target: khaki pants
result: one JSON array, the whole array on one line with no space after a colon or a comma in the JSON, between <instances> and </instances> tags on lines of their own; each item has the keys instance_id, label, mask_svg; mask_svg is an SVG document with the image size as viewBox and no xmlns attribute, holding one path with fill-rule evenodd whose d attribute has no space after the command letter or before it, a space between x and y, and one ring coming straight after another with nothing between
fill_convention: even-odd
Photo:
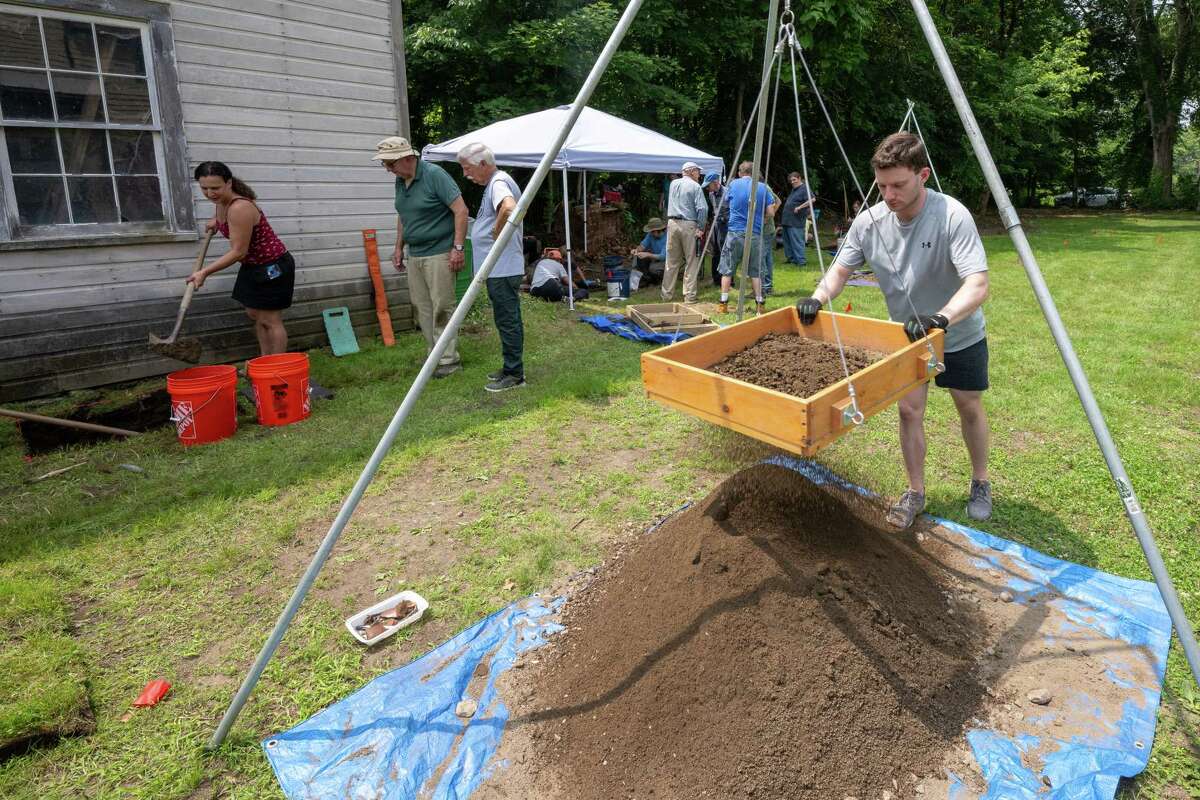
<instances>
[{"instance_id":1,"label":"khaki pants","mask_svg":"<svg viewBox=\"0 0 1200 800\"><path fill-rule=\"evenodd\" d=\"M695 302L697 295L697 279L701 261L697 253L697 225L692 220L672 220L668 222L667 232L666 261L662 282L661 293L664 302L672 302L674 290L679 271L683 268L683 293L685 302Z\"/></svg>"},{"instance_id":2,"label":"khaki pants","mask_svg":"<svg viewBox=\"0 0 1200 800\"><path fill-rule=\"evenodd\" d=\"M405 259L411 301L416 311L418 323L427 344L427 352L431 351L444 329L455 309L455 274L449 269L449 252L425 257L410 256ZM439 362L440 366L458 364L460 360L454 337L449 343Z\"/></svg>"}]
</instances>

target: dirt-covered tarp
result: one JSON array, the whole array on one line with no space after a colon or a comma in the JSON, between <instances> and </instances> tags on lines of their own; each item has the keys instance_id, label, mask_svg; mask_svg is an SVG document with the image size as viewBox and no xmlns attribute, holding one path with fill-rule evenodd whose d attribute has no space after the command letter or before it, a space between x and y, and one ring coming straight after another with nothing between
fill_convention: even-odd
<instances>
[{"instance_id":1,"label":"dirt-covered tarp","mask_svg":"<svg viewBox=\"0 0 1200 800\"><path fill-rule=\"evenodd\" d=\"M1142 772L1150 755L1171 628L1155 584L1112 576L943 520L907 545L827 524L789 530L772 541L739 534L738 525L775 525L762 506L793 502L811 484L834 484L845 494L869 495L812 462L780 457L733 477L705 499L637 542L570 603L529 597L493 614L408 666L394 670L299 725L263 742L284 793L290 798L580 797L581 779L591 796L677 796L698 773L724 796L771 796L771 772L791 786L810 785L800 796L839 796L860 776L889 781L895 797L1112 799L1120 777ZM735 639L753 618L728 616L724 630L710 620L703 635L672 638L672 650L645 652L673 612L656 596L644 625L622 616L636 605L628 581L677 550L687 564L663 566L651 590L711 603L723 587L738 592L750 570L784 569L762 584L780 586L734 605L737 614L811 612L801 622L765 626L754 636L795 635L827 638L823 651L838 651L836 670L800 651L784 671L770 667L785 639L759 642L768 658L746 660L744 673L717 682L749 691L718 690L740 711L727 730L690 731L690 714L721 727L719 710L702 702L672 703L705 679L697 654L725 655L711 637ZM862 719L878 733L870 743L882 763L869 765L828 754L811 766L798 756L801 744L830 719L842 730ZM910 596L887 582L910 579L905 563L936 584ZM722 775L727 739L750 765L741 775ZM765 719L789 707L769 739L752 719L761 694ZM712 751L709 758L674 774L663 758L688 758L686 749ZM815 536L822 559L808 559L803 546L788 556L779 545ZM664 722L652 731L619 728L627 715L643 720L649 714ZM848 647L836 644L859 605L865 614ZM894 705L896 714L851 713L853 706L874 703ZM883 647L893 662L881 672L870 651ZM943 711L902 698L899 691L920 693ZM907 660L930 667L893 674ZM849 675L856 685L851 698L839 687ZM822 609L828 609L839 625L824 627ZM622 629L628 631L629 653L619 653ZM896 748L888 749L887 732L894 726ZM946 689L936 671L956 677ZM905 724L924 735L910 739ZM601 639L603 653L588 650Z\"/></svg>"}]
</instances>

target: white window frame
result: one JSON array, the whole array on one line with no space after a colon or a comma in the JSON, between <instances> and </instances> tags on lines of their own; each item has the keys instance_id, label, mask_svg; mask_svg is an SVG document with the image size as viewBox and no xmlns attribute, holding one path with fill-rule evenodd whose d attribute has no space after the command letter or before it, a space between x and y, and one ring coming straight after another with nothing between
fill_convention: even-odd
<instances>
[{"instance_id":1,"label":"white window frame","mask_svg":"<svg viewBox=\"0 0 1200 800\"><path fill-rule=\"evenodd\" d=\"M190 182L186 169L186 143L184 139L168 7L162 3L139 0L42 0L37 6L0 0L0 11L37 17L45 57L45 37L42 18L69 20L134 29L140 32L152 120L147 124L110 123L91 123L0 119L0 250L185 239L196 238ZM78 129L152 131L164 220L146 222L74 223L68 194L67 203L70 222L56 225L27 225L20 222L5 136L5 128ZM97 72L62 70L45 65L47 77L51 71L97 75L102 98L105 93L102 68L97 54ZM115 189L115 166L109 145L109 164L114 183L114 199L119 208L120 198ZM57 102L51 85L51 103Z\"/></svg>"}]
</instances>

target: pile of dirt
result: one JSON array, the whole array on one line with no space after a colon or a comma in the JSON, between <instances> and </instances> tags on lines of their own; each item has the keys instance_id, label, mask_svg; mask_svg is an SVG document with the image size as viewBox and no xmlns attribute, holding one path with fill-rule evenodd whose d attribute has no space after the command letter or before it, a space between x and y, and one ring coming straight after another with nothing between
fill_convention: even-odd
<instances>
[{"instance_id":1,"label":"pile of dirt","mask_svg":"<svg viewBox=\"0 0 1200 800\"><path fill-rule=\"evenodd\" d=\"M473 798L529 797L598 800L616 798L775 798L914 797L918 779L935 775L986 697L975 668L986 641L986 625L977 609L947 604L953 577L921 556L911 542L881 530L876 509L821 490L790 469L760 464L729 479L707 498L638 541L568 603L563 620L567 630L545 647L528 653L501 688L512 711L501 752L511 766L494 774Z\"/></svg>"},{"instance_id":2,"label":"pile of dirt","mask_svg":"<svg viewBox=\"0 0 1200 800\"><path fill-rule=\"evenodd\" d=\"M802 398L807 398L840 381L846 377L836 344L791 334L770 333L760 339L753 345L728 357L710 367L709 371ZM847 366L851 375L864 368L885 358L887 354L847 345L844 349Z\"/></svg>"}]
</instances>

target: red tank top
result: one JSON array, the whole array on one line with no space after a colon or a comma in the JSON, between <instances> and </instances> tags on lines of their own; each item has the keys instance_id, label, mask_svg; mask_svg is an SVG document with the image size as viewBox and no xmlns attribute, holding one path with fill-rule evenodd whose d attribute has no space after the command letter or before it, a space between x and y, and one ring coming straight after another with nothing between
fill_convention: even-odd
<instances>
[{"instance_id":1,"label":"red tank top","mask_svg":"<svg viewBox=\"0 0 1200 800\"><path fill-rule=\"evenodd\" d=\"M260 219L253 227L247 253L242 263L249 265L257 265L273 263L287 253L287 248L273 231L264 212L259 207ZM229 226L227 221L217 221L217 229L227 240L229 237ZM244 200L254 203L247 198L235 198L234 203L238 200Z\"/></svg>"}]
</instances>

